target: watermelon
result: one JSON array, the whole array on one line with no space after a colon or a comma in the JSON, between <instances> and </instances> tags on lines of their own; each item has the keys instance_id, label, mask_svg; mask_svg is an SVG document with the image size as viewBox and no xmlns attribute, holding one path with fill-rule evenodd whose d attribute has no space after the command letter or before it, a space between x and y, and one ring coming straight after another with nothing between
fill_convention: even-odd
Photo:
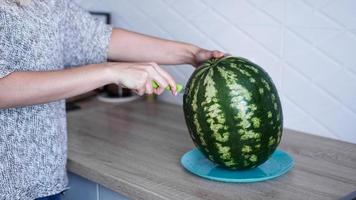
<instances>
[{"instance_id":1,"label":"watermelon","mask_svg":"<svg viewBox=\"0 0 356 200\"><path fill-rule=\"evenodd\" d=\"M265 162L275 150L281 139L283 127L283 119L281 103L275 86L270 77L262 68L250 61L244 58L231 56L218 59L212 59L207 61L194 72L188 81L183 99L183 105L185 120L191 137L194 143L201 152L211 161L223 167L234 170L243 170L256 167Z\"/></svg>"}]
</instances>

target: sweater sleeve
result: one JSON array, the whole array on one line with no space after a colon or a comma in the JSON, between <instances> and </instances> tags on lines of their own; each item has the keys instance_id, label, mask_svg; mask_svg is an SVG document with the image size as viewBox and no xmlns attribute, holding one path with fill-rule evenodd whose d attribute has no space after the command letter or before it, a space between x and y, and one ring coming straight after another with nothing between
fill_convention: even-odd
<instances>
[{"instance_id":1,"label":"sweater sleeve","mask_svg":"<svg viewBox=\"0 0 356 200\"><path fill-rule=\"evenodd\" d=\"M100 21L96 20L93 16L71 0L63 0L63 5L64 7L62 12L64 12L63 19L61 23L62 34L63 40L63 45L64 50L63 54L65 67L68 67L105 62L107 59L108 48L111 36L112 31L112 27Z\"/></svg>"},{"instance_id":2,"label":"sweater sleeve","mask_svg":"<svg viewBox=\"0 0 356 200\"><path fill-rule=\"evenodd\" d=\"M6 61L0 58L0 78L2 78L8 75L14 71L13 69L12 71L11 67L10 69L6 63Z\"/></svg>"},{"instance_id":3,"label":"sweater sleeve","mask_svg":"<svg viewBox=\"0 0 356 200\"><path fill-rule=\"evenodd\" d=\"M13 20L11 15L7 13L2 9L0 9L0 78L2 78L6 76L15 71L10 62L11 52L13 49L14 44L13 41L14 41L13 37L11 33L11 30L8 24Z\"/></svg>"}]
</instances>

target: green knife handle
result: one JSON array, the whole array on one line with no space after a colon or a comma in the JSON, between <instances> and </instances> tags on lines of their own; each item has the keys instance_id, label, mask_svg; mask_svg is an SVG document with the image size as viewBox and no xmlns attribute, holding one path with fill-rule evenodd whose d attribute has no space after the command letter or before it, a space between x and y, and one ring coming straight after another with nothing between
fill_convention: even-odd
<instances>
[{"instance_id":1,"label":"green knife handle","mask_svg":"<svg viewBox=\"0 0 356 200\"><path fill-rule=\"evenodd\" d=\"M181 84L176 84L176 89L177 93L180 93L182 91L183 87ZM153 81L152 80L152 85L154 89L160 88L159 87L159 86L157 82ZM171 86L167 86L165 89L169 91L171 91Z\"/></svg>"}]
</instances>

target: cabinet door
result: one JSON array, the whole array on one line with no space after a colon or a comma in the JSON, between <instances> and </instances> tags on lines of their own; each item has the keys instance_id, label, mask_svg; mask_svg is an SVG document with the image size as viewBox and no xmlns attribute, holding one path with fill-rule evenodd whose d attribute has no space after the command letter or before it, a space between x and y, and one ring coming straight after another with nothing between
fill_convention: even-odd
<instances>
[{"instance_id":1,"label":"cabinet door","mask_svg":"<svg viewBox=\"0 0 356 200\"><path fill-rule=\"evenodd\" d=\"M68 173L69 184L69 188L66 192L65 190L63 197L62 195L62 200L129 200L129 199L120 194L100 185L87 179L73 173L69 172Z\"/></svg>"},{"instance_id":2,"label":"cabinet door","mask_svg":"<svg viewBox=\"0 0 356 200\"><path fill-rule=\"evenodd\" d=\"M100 185L99 186L99 200L129 200L129 199L120 194L109 189Z\"/></svg>"},{"instance_id":3,"label":"cabinet door","mask_svg":"<svg viewBox=\"0 0 356 200\"><path fill-rule=\"evenodd\" d=\"M98 200L97 197L97 184L91 181L73 173L68 172L69 185L69 189L65 192L62 198L64 200Z\"/></svg>"}]
</instances>

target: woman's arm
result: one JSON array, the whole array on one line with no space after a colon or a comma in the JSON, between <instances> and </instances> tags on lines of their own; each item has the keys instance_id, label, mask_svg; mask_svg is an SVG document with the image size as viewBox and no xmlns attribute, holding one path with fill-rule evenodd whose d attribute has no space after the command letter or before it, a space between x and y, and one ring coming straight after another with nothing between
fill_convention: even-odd
<instances>
[{"instance_id":1,"label":"woman's arm","mask_svg":"<svg viewBox=\"0 0 356 200\"><path fill-rule=\"evenodd\" d=\"M120 84L131 89L136 90L138 94L151 93L161 94L166 86L169 85L173 88L175 94L175 83L172 77L164 71L155 63L105 63L89 65L65 70L42 72L14 72L4 78L0 78L0 109L5 108L24 106L50 102L71 97L110 83ZM152 88L151 81L155 80L161 87L155 90Z\"/></svg>"},{"instance_id":2,"label":"woman's arm","mask_svg":"<svg viewBox=\"0 0 356 200\"><path fill-rule=\"evenodd\" d=\"M118 28L113 30L109 47L108 56L110 60L136 62L155 62L159 64L189 64L196 66L202 62L213 57L222 57L224 54L218 51L209 51L190 44L162 39L133 32Z\"/></svg>"},{"instance_id":3,"label":"woman's arm","mask_svg":"<svg viewBox=\"0 0 356 200\"><path fill-rule=\"evenodd\" d=\"M106 78L108 69L104 67L100 67L97 65L89 65L87 66L57 71L39 72L14 72L7 76L0 79L0 108L5 108L23 106L44 103L66 98L80 94L109 83L109 79Z\"/></svg>"}]
</instances>

